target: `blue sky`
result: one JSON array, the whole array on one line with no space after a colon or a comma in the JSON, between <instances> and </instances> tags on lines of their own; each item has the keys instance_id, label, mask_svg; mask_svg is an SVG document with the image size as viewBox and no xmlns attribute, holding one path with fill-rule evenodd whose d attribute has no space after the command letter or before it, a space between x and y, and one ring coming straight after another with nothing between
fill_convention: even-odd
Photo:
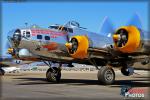
<instances>
[{"instance_id":1,"label":"blue sky","mask_svg":"<svg viewBox=\"0 0 150 100\"><path fill-rule=\"evenodd\" d=\"M24 2L20 3L2 3L2 31L3 49L3 53L4 55L6 49L5 48L7 33L11 30L15 28L24 27L26 22L30 25L35 24L39 25L39 26L47 28L49 25L54 24L63 24L70 20L74 20L79 22L82 27L86 27L89 31L98 32L100 31L100 27L104 17L107 16L111 19L115 26L118 27L126 24L128 21L133 15L133 14L137 12L140 16L142 20L143 28L144 30L148 30L148 3L146 2L42 2Z\"/></svg>"}]
</instances>

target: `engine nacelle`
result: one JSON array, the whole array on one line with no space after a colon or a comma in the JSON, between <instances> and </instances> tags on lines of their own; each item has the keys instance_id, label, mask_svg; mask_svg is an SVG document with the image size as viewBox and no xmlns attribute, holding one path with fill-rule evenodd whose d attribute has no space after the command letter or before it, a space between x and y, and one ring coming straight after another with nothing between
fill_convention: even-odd
<instances>
[{"instance_id":1,"label":"engine nacelle","mask_svg":"<svg viewBox=\"0 0 150 100\"><path fill-rule=\"evenodd\" d=\"M124 53L132 53L136 51L140 48L141 42L141 36L140 32L138 28L134 26L126 26L119 28L115 33L113 36L114 43L114 47L118 50Z\"/></svg>"},{"instance_id":2,"label":"engine nacelle","mask_svg":"<svg viewBox=\"0 0 150 100\"><path fill-rule=\"evenodd\" d=\"M87 36L75 36L71 38L70 42L65 44L67 48L70 55L74 58L82 59L87 58L88 52L87 51L89 47L89 42Z\"/></svg>"}]
</instances>

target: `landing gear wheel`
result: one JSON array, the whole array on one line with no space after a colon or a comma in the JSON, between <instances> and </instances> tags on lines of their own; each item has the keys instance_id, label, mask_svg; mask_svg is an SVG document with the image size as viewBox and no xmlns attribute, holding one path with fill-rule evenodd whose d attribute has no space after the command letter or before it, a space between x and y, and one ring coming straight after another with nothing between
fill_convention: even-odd
<instances>
[{"instance_id":1,"label":"landing gear wheel","mask_svg":"<svg viewBox=\"0 0 150 100\"><path fill-rule=\"evenodd\" d=\"M134 73L134 69L131 67L125 68L127 67L122 67L121 69L121 73L126 76L129 76L133 74Z\"/></svg>"},{"instance_id":2,"label":"landing gear wheel","mask_svg":"<svg viewBox=\"0 0 150 100\"><path fill-rule=\"evenodd\" d=\"M5 73L3 69L0 69L0 76L4 75Z\"/></svg>"},{"instance_id":3,"label":"landing gear wheel","mask_svg":"<svg viewBox=\"0 0 150 100\"><path fill-rule=\"evenodd\" d=\"M46 78L48 82L59 82L61 78L61 69L57 68L58 67L53 67L53 69L51 68L48 69L46 73Z\"/></svg>"},{"instance_id":4,"label":"landing gear wheel","mask_svg":"<svg viewBox=\"0 0 150 100\"><path fill-rule=\"evenodd\" d=\"M115 73L113 69L109 67L105 66L101 68L99 69L101 70L99 70L97 75L98 79L99 82L105 85L112 85L110 84L114 83L115 77Z\"/></svg>"}]
</instances>

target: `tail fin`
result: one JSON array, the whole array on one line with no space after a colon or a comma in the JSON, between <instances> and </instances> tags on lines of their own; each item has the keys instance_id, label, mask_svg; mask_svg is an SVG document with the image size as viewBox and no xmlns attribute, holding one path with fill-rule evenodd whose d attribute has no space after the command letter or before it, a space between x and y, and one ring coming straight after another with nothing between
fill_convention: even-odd
<instances>
[{"instance_id":1,"label":"tail fin","mask_svg":"<svg viewBox=\"0 0 150 100\"><path fill-rule=\"evenodd\" d=\"M101 25L100 32L100 34L108 37L111 37L115 30L114 26L110 19L109 20L108 16L106 16L103 21Z\"/></svg>"},{"instance_id":2,"label":"tail fin","mask_svg":"<svg viewBox=\"0 0 150 100\"><path fill-rule=\"evenodd\" d=\"M129 20L126 25L127 26L133 26L137 27L140 31L141 34L140 34L142 38L143 40L143 38L147 38L148 36L147 37L148 33L147 32L143 30L143 26L142 21L139 14L137 12L133 14L133 15Z\"/></svg>"},{"instance_id":3,"label":"tail fin","mask_svg":"<svg viewBox=\"0 0 150 100\"><path fill-rule=\"evenodd\" d=\"M131 25L135 26L140 29L144 28L142 26L142 22L140 17L138 13L135 13L132 17L128 22L126 25L128 26Z\"/></svg>"},{"instance_id":4,"label":"tail fin","mask_svg":"<svg viewBox=\"0 0 150 100\"><path fill-rule=\"evenodd\" d=\"M109 18L107 17L109 16L106 16L103 21L101 25L100 34L108 37L113 36L111 35L115 32L115 28L113 24ZM126 25L128 26L131 25L135 26L140 29L142 29L142 24L140 16L139 17L138 13L135 13L131 19L130 19Z\"/></svg>"}]
</instances>

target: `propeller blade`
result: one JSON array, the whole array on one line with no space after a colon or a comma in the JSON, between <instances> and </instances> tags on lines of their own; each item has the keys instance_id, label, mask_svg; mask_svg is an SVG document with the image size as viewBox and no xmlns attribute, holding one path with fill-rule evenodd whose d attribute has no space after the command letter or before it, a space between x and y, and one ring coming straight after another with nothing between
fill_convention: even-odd
<instances>
[{"instance_id":1,"label":"propeller blade","mask_svg":"<svg viewBox=\"0 0 150 100\"><path fill-rule=\"evenodd\" d=\"M110 19L106 16L103 21L102 26L101 24L100 34L104 35L105 36L110 37L110 35L112 35L115 31L114 25L113 24Z\"/></svg>"},{"instance_id":2,"label":"propeller blade","mask_svg":"<svg viewBox=\"0 0 150 100\"><path fill-rule=\"evenodd\" d=\"M67 32L66 34L66 41L69 42L70 38L69 34Z\"/></svg>"},{"instance_id":3,"label":"propeller blade","mask_svg":"<svg viewBox=\"0 0 150 100\"><path fill-rule=\"evenodd\" d=\"M72 48L71 46L70 50L73 55L74 51L75 53L78 47L78 43L76 39L72 39L70 42L72 43Z\"/></svg>"},{"instance_id":4,"label":"propeller blade","mask_svg":"<svg viewBox=\"0 0 150 100\"><path fill-rule=\"evenodd\" d=\"M140 16L136 13L135 13L132 18L131 18L127 24L127 26L133 25L140 29L142 29L142 22Z\"/></svg>"}]
</instances>

